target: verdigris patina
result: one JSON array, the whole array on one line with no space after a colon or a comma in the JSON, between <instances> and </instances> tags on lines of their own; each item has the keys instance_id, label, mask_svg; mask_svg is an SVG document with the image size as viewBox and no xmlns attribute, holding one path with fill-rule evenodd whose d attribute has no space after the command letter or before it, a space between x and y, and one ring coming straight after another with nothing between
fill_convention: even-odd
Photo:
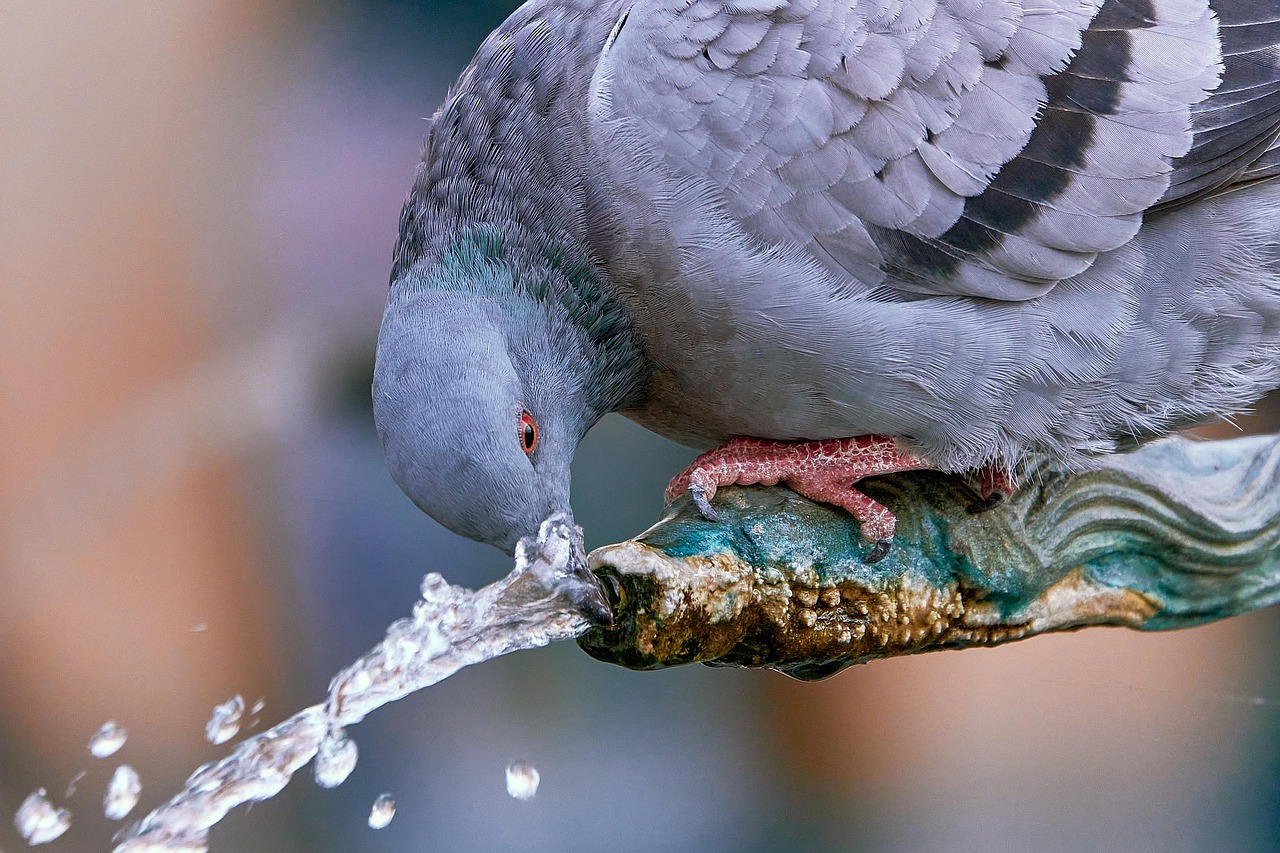
<instances>
[{"instance_id":1,"label":"verdigris patina","mask_svg":"<svg viewBox=\"0 0 1280 853\"><path fill-rule=\"evenodd\" d=\"M892 475L864 482L868 493L897 513L897 534L888 557L869 564L856 520L838 508L812 502L782 487L725 488L717 500L720 522L705 520L686 496L675 502L657 524L633 540L599 549L590 556L590 566L614 593L614 624L585 634L578 642L593 657L640 670L693 662L772 668L802 679L818 679L874 658L1008 642L1051 631L1106 624L1153 630L1188 627L1280 601L1280 436L1213 442L1168 439L1129 454L1100 458L1092 469L1071 473L1035 469L1011 501L989 512L971 513L975 494L958 479L929 471Z\"/></svg>"}]
</instances>

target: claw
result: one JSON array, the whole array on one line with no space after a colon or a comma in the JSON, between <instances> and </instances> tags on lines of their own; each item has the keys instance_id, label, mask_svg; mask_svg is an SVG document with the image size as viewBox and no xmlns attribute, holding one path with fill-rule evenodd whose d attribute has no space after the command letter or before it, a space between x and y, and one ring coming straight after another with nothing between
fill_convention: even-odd
<instances>
[{"instance_id":1,"label":"claw","mask_svg":"<svg viewBox=\"0 0 1280 853\"><path fill-rule=\"evenodd\" d=\"M1001 506L1006 500L1005 493L996 491L971 503L967 508L967 512L971 514L978 514L986 512Z\"/></svg>"},{"instance_id":2,"label":"claw","mask_svg":"<svg viewBox=\"0 0 1280 853\"><path fill-rule=\"evenodd\" d=\"M707 492L709 491L698 484L692 484L688 490L692 500L698 508L701 514L705 519L715 522L721 521L719 514L712 508Z\"/></svg>"},{"instance_id":3,"label":"claw","mask_svg":"<svg viewBox=\"0 0 1280 853\"><path fill-rule=\"evenodd\" d=\"M887 556L891 547L892 539L883 539L872 543L870 550L864 555L863 560L864 564L871 565L879 562Z\"/></svg>"}]
</instances>

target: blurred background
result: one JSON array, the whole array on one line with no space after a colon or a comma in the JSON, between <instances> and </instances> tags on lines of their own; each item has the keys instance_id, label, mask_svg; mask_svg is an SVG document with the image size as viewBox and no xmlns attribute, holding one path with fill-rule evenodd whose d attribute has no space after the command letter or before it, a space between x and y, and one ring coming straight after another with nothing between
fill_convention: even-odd
<instances>
[{"instance_id":1,"label":"blurred background","mask_svg":"<svg viewBox=\"0 0 1280 853\"><path fill-rule=\"evenodd\" d=\"M115 828L100 816L102 788L118 760L138 768L145 788L137 816L172 795L195 766L224 754L202 740L210 708L234 694L266 699L265 726L322 697L330 675L377 642L390 620L409 613L425 570L474 587L503 576L511 565L500 553L456 538L419 513L389 480L373 428L367 390L397 221L429 117L478 44L515 4L477 0L408 3L152 2L0 4L0 761L0 817L38 786L76 813L73 827L49 851L104 851ZM1166 636L1102 629L984 650L875 663L811 685L773 673L698 668L638 674L596 663L570 644L491 661L379 712L352 731L363 756L351 780L335 791L318 790L305 770L280 798L234 814L213 832L213 851L677 851L1280 850L1280 613L1276 609ZM657 518L663 484L692 454L613 417L587 437L575 468L575 509L593 547L637 533ZM541 792L527 804L505 795L503 767L519 756L541 770ZM117 759L91 759L85 742L106 719L118 719L132 735ZM399 801L396 821L377 833L365 825L371 802L383 790ZM8 818L0 821L0 849L23 848Z\"/></svg>"}]
</instances>

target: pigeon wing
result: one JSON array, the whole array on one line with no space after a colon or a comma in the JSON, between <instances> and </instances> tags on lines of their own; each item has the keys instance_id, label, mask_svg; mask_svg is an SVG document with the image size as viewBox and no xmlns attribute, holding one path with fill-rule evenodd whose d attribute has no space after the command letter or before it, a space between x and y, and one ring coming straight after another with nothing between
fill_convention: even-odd
<instances>
[{"instance_id":1,"label":"pigeon wing","mask_svg":"<svg viewBox=\"0 0 1280 853\"><path fill-rule=\"evenodd\" d=\"M800 248L840 278L869 287L1014 300L1034 297L1089 267L1097 255L1130 241L1147 211L1170 192L1174 162L1194 165L1237 145L1229 131L1214 137L1213 117L1202 110L1203 130L1193 130L1193 113L1221 81L1223 58L1217 20L1206 0L664 0L634 4L620 16L601 54L594 79L593 117L628 122L679 178L707 183L728 215L756 240ZM1230 122L1250 109L1230 106L1220 113ZM1199 189L1187 170L1186 191Z\"/></svg>"},{"instance_id":2,"label":"pigeon wing","mask_svg":"<svg viewBox=\"0 0 1280 853\"><path fill-rule=\"evenodd\" d=\"M1280 2L1252 0L1210 0L1218 21L1224 67L1221 84L1208 99L1194 106L1192 115L1193 143L1187 154L1174 161L1171 185L1157 209L1177 206L1280 173L1280 151L1276 141L1280 131Z\"/></svg>"}]
</instances>

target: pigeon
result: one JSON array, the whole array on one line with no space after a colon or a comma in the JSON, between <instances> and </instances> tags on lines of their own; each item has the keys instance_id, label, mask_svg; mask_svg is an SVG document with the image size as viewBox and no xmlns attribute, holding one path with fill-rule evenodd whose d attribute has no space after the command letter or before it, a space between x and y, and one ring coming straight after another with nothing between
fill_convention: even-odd
<instances>
[{"instance_id":1,"label":"pigeon","mask_svg":"<svg viewBox=\"0 0 1280 853\"><path fill-rule=\"evenodd\" d=\"M710 518L717 486L776 482L849 509L873 544L891 540L894 516L855 487L867 475L917 468L976 474L998 498L1027 460L1047 457L1068 467L1246 407L1280 382L1280 180L1280 1L1265 0L533 0L489 36L434 116L401 221L373 380L374 415L393 478L419 507L452 530L510 551L548 515L569 512L570 464L581 436L610 411L706 454L673 480L668 497L687 489Z\"/></svg>"}]
</instances>

